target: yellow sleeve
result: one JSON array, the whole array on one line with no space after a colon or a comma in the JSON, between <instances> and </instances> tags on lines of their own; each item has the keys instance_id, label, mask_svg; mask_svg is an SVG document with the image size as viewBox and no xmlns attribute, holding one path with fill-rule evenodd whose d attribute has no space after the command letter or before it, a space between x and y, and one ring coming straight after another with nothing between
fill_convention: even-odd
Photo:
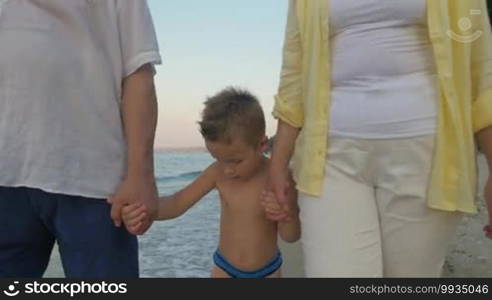
<instances>
[{"instance_id":1,"label":"yellow sleeve","mask_svg":"<svg viewBox=\"0 0 492 300\"><path fill-rule=\"evenodd\" d=\"M296 128L303 128L304 119L304 115L302 91L302 48L301 39L296 11L296 0L289 0L289 4L285 38L283 50L283 59L280 77L280 82L277 95L275 97L275 103L273 111L273 116Z\"/></svg>"},{"instance_id":2,"label":"yellow sleeve","mask_svg":"<svg viewBox=\"0 0 492 300\"><path fill-rule=\"evenodd\" d=\"M481 32L480 37L472 42L471 63L472 88L473 106L472 108L474 133L492 125L492 35L487 8L486 0L475 0L473 9L480 10L481 14L476 16L476 18L472 18L474 26L474 30L472 34L476 32Z\"/></svg>"}]
</instances>

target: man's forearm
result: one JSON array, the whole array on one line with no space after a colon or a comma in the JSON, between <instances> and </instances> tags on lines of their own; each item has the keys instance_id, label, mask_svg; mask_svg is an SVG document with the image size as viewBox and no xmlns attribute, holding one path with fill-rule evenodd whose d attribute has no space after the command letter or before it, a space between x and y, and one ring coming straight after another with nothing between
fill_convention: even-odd
<instances>
[{"instance_id":1,"label":"man's forearm","mask_svg":"<svg viewBox=\"0 0 492 300\"><path fill-rule=\"evenodd\" d=\"M141 177L154 176L153 155L153 150L156 126L157 124L157 103L153 78L153 72L150 65L146 65L125 79L123 85L122 116L126 140L128 149L127 173L126 178Z\"/></svg>"}]
</instances>

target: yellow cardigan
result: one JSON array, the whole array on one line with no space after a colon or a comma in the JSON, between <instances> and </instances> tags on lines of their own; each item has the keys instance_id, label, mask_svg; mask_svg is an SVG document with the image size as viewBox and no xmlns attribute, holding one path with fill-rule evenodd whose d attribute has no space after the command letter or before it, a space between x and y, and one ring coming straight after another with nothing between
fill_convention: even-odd
<instances>
[{"instance_id":1,"label":"yellow cardigan","mask_svg":"<svg viewBox=\"0 0 492 300\"><path fill-rule=\"evenodd\" d=\"M432 44L439 79L440 93L438 116L438 124L432 170L428 190L428 207L447 211L476 212L475 199L477 184L476 151L474 134L492 124L492 37L485 0L427 0L429 36ZM290 0L280 84L274 107L273 115L296 128L302 128L296 143L296 149L292 159L292 165L298 190L311 195L319 196L322 188L327 147L329 142L328 135L330 92L329 0ZM465 28L462 17L471 20L472 26L465 33L461 29ZM466 38L475 37L474 41L460 41L456 38L457 34Z\"/></svg>"}]
</instances>

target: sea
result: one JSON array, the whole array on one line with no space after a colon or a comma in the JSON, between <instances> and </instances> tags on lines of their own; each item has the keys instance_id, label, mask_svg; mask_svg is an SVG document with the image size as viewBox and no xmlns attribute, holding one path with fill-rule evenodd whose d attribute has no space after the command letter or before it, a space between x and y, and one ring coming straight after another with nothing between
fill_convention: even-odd
<instances>
[{"instance_id":1,"label":"sea","mask_svg":"<svg viewBox=\"0 0 492 300\"><path fill-rule=\"evenodd\" d=\"M140 261L140 271L142 277L169 277L180 278L209 277L213 263L212 256L218 244L220 205L218 192L214 190L204 197L198 203L182 216L176 219L155 222L149 231L139 239ZM170 195L183 188L190 183L205 169L213 162L213 158L205 151L175 151L155 152L156 181L160 195Z\"/></svg>"},{"instance_id":2,"label":"sea","mask_svg":"<svg viewBox=\"0 0 492 300\"><path fill-rule=\"evenodd\" d=\"M213 265L212 256L218 244L220 209L218 193L214 190L203 198L183 215L173 220L159 221L154 222L152 226L144 235L139 237L139 250L140 276L146 278L208 278ZM155 171L157 187L160 195L171 195L183 188L194 180L205 169L213 162L213 158L205 150L183 150L169 151L155 152ZM64 277L64 275L57 248L55 247L45 277Z\"/></svg>"}]
</instances>

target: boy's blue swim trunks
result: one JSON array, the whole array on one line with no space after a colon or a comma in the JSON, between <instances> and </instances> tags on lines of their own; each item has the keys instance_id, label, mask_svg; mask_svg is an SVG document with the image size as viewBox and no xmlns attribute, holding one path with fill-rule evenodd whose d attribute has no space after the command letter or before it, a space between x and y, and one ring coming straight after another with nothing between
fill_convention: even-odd
<instances>
[{"instance_id":1,"label":"boy's blue swim trunks","mask_svg":"<svg viewBox=\"0 0 492 300\"><path fill-rule=\"evenodd\" d=\"M264 278L274 273L279 270L283 262L282 257L280 251L277 251L277 253L272 260L271 260L262 268L258 270L254 271L243 271L235 267L226 260L221 253L218 248L215 253L213 258L216 265L230 276L233 278Z\"/></svg>"}]
</instances>

